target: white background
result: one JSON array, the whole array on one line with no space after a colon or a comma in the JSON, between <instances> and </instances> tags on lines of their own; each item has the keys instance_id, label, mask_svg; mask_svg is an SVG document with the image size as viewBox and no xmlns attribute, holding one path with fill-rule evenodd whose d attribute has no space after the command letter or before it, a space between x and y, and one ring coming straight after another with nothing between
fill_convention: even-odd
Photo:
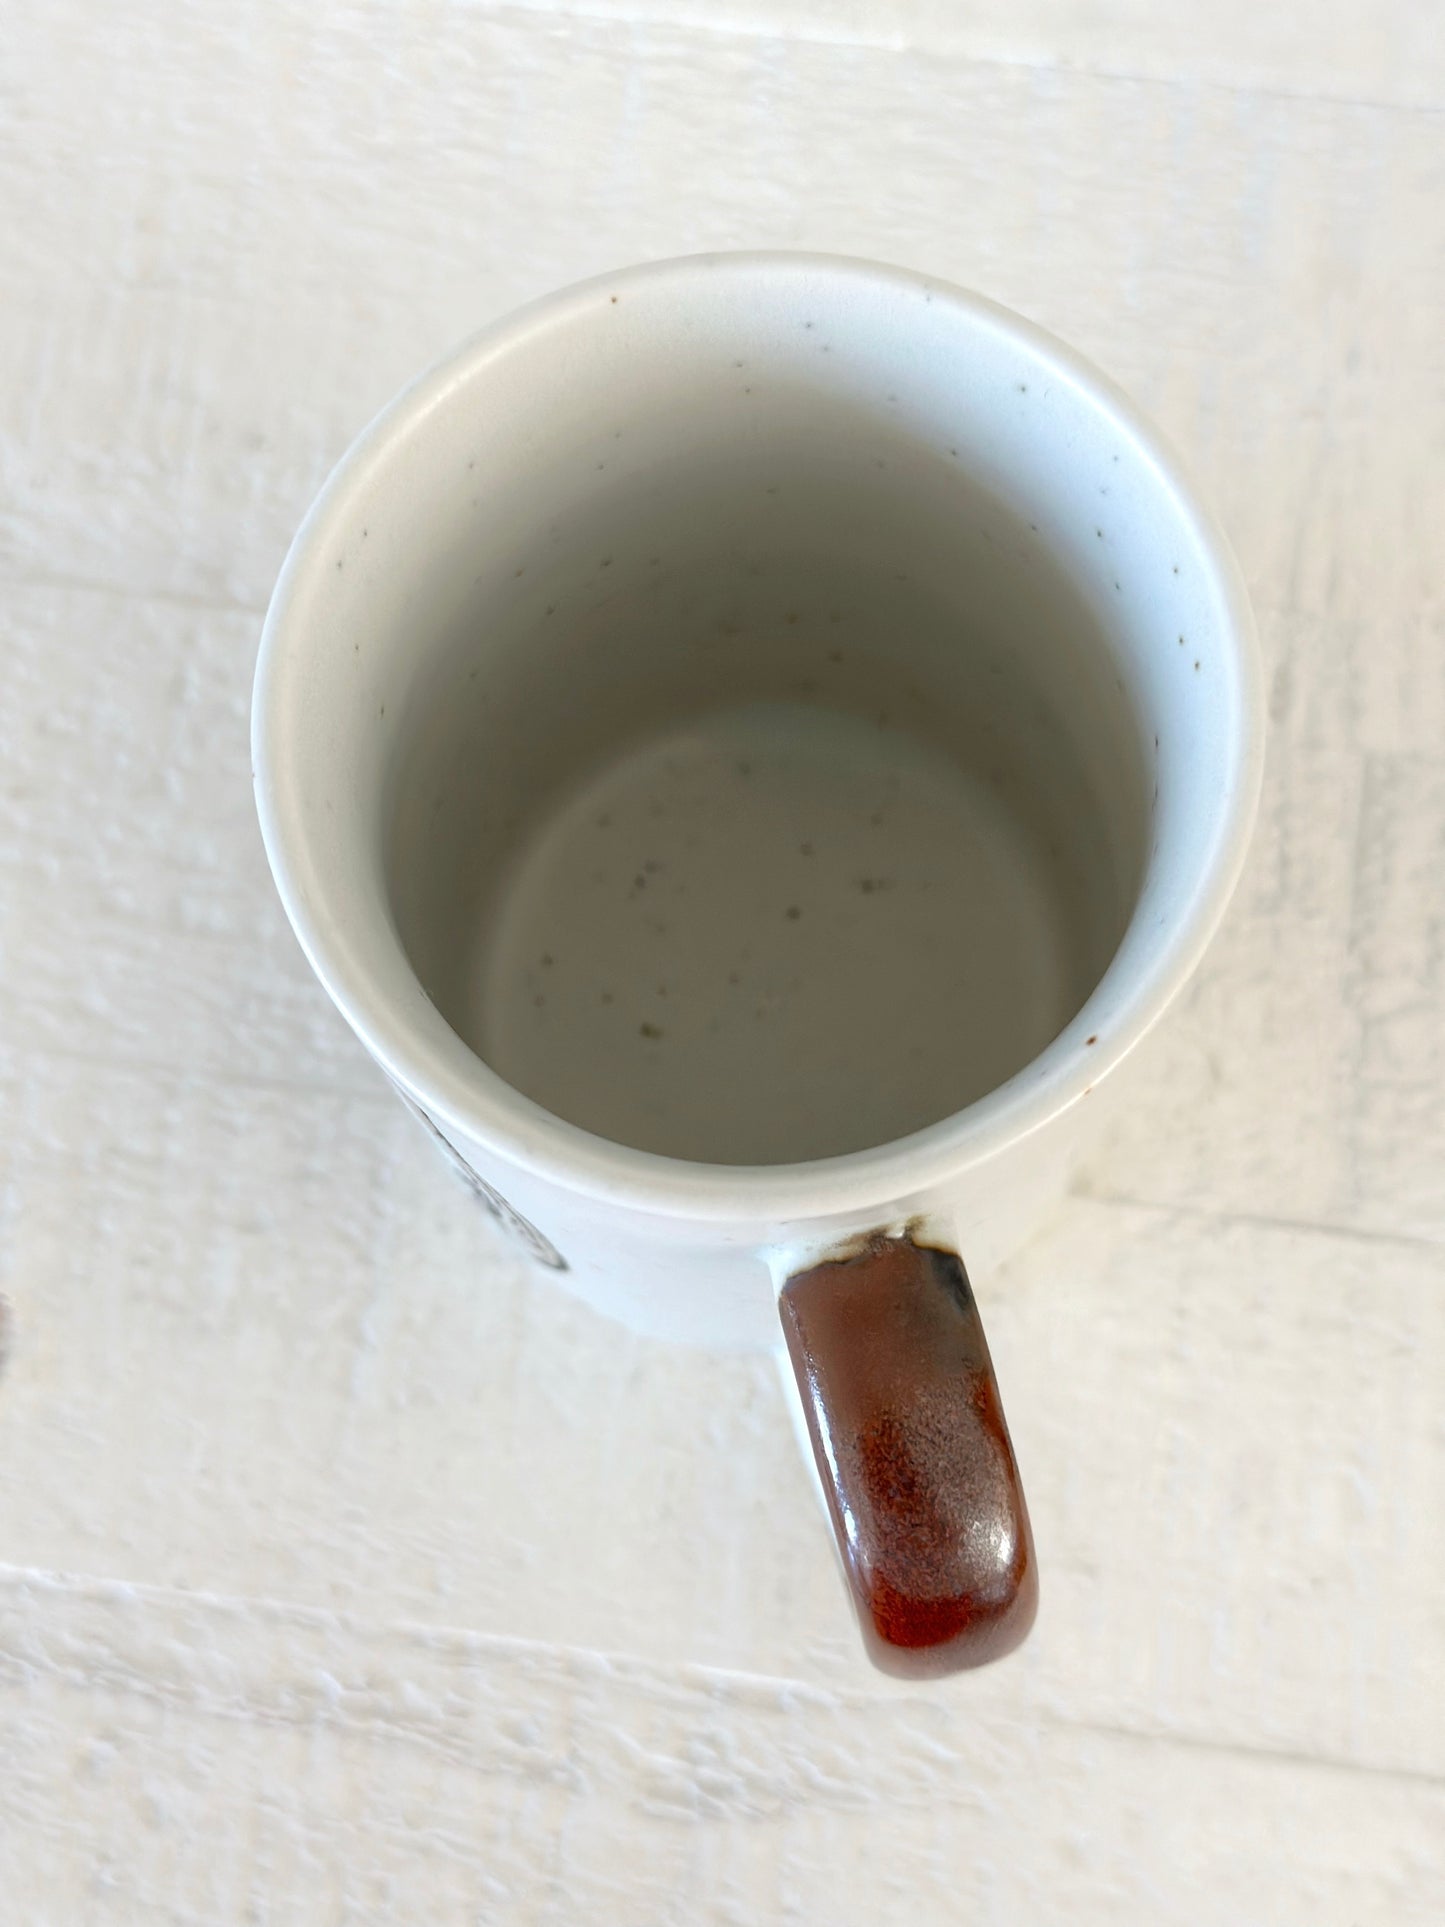
<instances>
[{"instance_id":1,"label":"white background","mask_svg":"<svg viewBox=\"0 0 1445 1927\"><path fill-rule=\"evenodd\" d=\"M11 0L0 45L0 1423L0 1921L9 1922L1046 1922L1395 1923L1445 1919L1445 30L1437 0L1162 6L1151 1L589 0L585 5ZM901 1692L865 1670L768 1362L680 1353L631 1340L533 1280L425 1144L313 984L273 897L251 811L246 706L261 615L292 528L350 436L407 377L480 322L561 282L648 256L745 244L881 255L979 288L1063 334L1125 384L1181 448L1229 525L1257 601L1274 728L1260 832L1235 911L1108 1148L1064 1211L1004 1273L978 1281L1041 1547L1044 1599L1036 1634L1015 1660L950 1684Z\"/></svg>"}]
</instances>

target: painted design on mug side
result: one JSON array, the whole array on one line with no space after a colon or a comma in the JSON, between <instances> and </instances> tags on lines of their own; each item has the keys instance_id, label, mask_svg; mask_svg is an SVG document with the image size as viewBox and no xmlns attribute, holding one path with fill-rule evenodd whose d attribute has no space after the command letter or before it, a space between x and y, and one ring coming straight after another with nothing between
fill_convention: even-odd
<instances>
[{"instance_id":1,"label":"painted design on mug side","mask_svg":"<svg viewBox=\"0 0 1445 1927\"><path fill-rule=\"evenodd\" d=\"M399 1084L394 1086L405 1107L423 1128L452 1167L474 1192L492 1216L535 1262L554 1271L568 1271L568 1263L549 1239L516 1210L497 1189L481 1177L424 1109Z\"/></svg>"}]
</instances>

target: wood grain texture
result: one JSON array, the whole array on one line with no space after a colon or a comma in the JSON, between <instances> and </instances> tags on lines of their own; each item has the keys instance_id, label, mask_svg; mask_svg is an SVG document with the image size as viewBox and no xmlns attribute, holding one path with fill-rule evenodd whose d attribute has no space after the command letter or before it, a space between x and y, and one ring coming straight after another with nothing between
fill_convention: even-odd
<instances>
[{"instance_id":1,"label":"wood grain texture","mask_svg":"<svg viewBox=\"0 0 1445 1927\"><path fill-rule=\"evenodd\" d=\"M1152 0L1030 0L1005 8L960 7L947 0L581 0L566 11L580 17L619 22L676 23L718 34L761 35L959 56L973 60L1120 76L1199 80L1236 90L1440 106L1445 95L1445 68L1429 8L1354 0L1330 0L1312 9L1307 30L1289 12L1235 1L1208 9L1150 4ZM555 15L553 0L505 0L505 4Z\"/></svg>"},{"instance_id":2,"label":"wood grain texture","mask_svg":"<svg viewBox=\"0 0 1445 1927\"><path fill-rule=\"evenodd\" d=\"M1318 1764L974 1712L909 1691L886 1697L416 1627L381 1628L295 1608L0 1574L0 1705L26 1716L7 1728L7 1789L16 1827L0 1844L0 1874L10 1895L48 1894L58 1916L104 1922L156 1917L572 1922L609 1918L651 1923L868 1922L906 1912L999 1923L1130 1917L1184 1924L1202 1919L1428 1920L1443 1894L1436 1876L1445 1787L1405 1775L1343 1773Z\"/></svg>"},{"instance_id":3,"label":"wood grain texture","mask_svg":"<svg viewBox=\"0 0 1445 1927\"><path fill-rule=\"evenodd\" d=\"M1128 0L1039 0L994 18L934 3L592 0L576 10L459 4L111 12L68 0L14 11L0 75L7 292L0 313L0 1289L0 1916L28 1920L936 1921L1425 1922L1445 1917L1445 969L1442 925L1445 527L1445 117L1429 9L1333 3L1301 35L1271 8L1147 9ZM391 1099L313 983L275 904L252 815L245 722L259 618L292 528L356 427L419 366L514 301L619 261L733 244L878 253L978 286L1062 332L1122 380L1171 434L1222 508L1261 612L1275 725L1258 843L1231 919L1073 1202L1003 1274L976 1281L1041 1550L1041 1619L1017 1659L955 1685L906 1693L867 1677L769 1363L647 1347L529 1277Z\"/></svg>"}]
</instances>

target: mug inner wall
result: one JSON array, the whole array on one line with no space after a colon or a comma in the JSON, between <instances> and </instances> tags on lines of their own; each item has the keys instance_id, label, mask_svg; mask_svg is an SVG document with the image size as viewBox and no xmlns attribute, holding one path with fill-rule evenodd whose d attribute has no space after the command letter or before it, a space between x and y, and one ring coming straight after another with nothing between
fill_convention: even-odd
<instances>
[{"instance_id":1,"label":"mug inner wall","mask_svg":"<svg viewBox=\"0 0 1445 1927\"><path fill-rule=\"evenodd\" d=\"M597 426L548 479L505 552L479 548L476 580L419 649L382 806L387 888L395 927L425 991L459 1037L506 1082L568 1121L626 1146L717 1164L804 1162L884 1143L956 1112L1024 1067L1079 1012L1118 948L1139 892L1150 828L1141 732L1116 647L1096 607L1018 501L1003 502L957 456L883 410L781 393L736 437L715 420L679 449L632 416Z\"/></svg>"}]
</instances>

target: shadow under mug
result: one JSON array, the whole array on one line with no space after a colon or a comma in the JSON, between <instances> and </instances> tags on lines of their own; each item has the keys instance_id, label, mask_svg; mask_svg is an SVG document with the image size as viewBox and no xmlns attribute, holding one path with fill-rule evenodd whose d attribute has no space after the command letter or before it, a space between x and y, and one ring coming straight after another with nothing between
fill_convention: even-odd
<instances>
[{"instance_id":1,"label":"shadow under mug","mask_svg":"<svg viewBox=\"0 0 1445 1927\"><path fill-rule=\"evenodd\" d=\"M1038 1578L1018 1473L967 1271L996 1263L1063 1187L1098 1087L1180 991L1221 915L1243 860L1259 787L1263 728L1252 622L1235 561L1158 438L1117 391L1053 339L981 299L898 269L823 257L739 254L635 268L553 296L486 331L397 399L341 461L293 543L266 620L252 716L257 806L282 901L324 986L448 1157L532 1258L601 1310L667 1338L786 1350L805 1432L870 1655L897 1673L944 1672L1006 1652L1032 1623Z\"/></svg>"}]
</instances>

